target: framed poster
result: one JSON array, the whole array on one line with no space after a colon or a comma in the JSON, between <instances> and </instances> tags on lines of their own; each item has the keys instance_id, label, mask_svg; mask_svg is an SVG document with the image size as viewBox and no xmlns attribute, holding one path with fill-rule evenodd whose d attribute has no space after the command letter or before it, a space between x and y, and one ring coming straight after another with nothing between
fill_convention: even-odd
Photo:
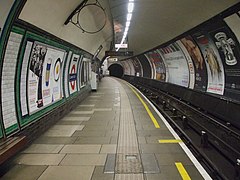
<instances>
[{"instance_id":1,"label":"framed poster","mask_svg":"<svg viewBox=\"0 0 240 180\"><path fill-rule=\"evenodd\" d=\"M166 63L166 67L168 68L168 82L185 87L189 87L189 73L188 64L186 59L183 53L180 48L180 47L175 43L170 44L170 45L160 49L159 50L163 57Z\"/></svg>"},{"instance_id":2,"label":"framed poster","mask_svg":"<svg viewBox=\"0 0 240 180\"><path fill-rule=\"evenodd\" d=\"M207 90L205 91L216 94L223 95L224 91L225 78L224 75L224 70L221 58L215 45L213 41L207 34L200 32L195 34L194 33L193 37L199 46L204 58L205 63L207 68L208 80Z\"/></svg>"},{"instance_id":3,"label":"framed poster","mask_svg":"<svg viewBox=\"0 0 240 180\"><path fill-rule=\"evenodd\" d=\"M156 50L149 52L144 55L152 62L153 65L154 63L155 69L156 73L155 71L156 76L155 79L158 80L165 82L166 80L166 68L162 58L161 57L157 50Z\"/></svg>"},{"instance_id":4,"label":"framed poster","mask_svg":"<svg viewBox=\"0 0 240 180\"><path fill-rule=\"evenodd\" d=\"M186 36L180 40L182 44L183 44L191 58L193 63L195 74L194 89L196 90L205 92L207 87L207 81L208 79L207 74L207 70L205 62L200 49L196 43L191 36Z\"/></svg>"},{"instance_id":5,"label":"framed poster","mask_svg":"<svg viewBox=\"0 0 240 180\"><path fill-rule=\"evenodd\" d=\"M63 98L62 91L62 63L65 57L66 52L63 50L55 48L39 42L35 41L32 48L31 55L29 60L28 79L27 83L28 95L28 102L29 112L31 113L40 109L41 108L51 104Z\"/></svg>"},{"instance_id":6,"label":"framed poster","mask_svg":"<svg viewBox=\"0 0 240 180\"><path fill-rule=\"evenodd\" d=\"M137 58L137 57L133 58L131 60L135 70L135 76L143 77L142 76L142 68L141 64Z\"/></svg>"}]
</instances>

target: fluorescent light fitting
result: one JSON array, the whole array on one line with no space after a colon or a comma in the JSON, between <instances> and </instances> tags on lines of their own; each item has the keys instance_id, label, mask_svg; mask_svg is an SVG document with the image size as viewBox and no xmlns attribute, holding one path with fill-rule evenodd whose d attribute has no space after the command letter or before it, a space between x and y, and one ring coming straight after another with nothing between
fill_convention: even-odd
<instances>
[{"instance_id":1,"label":"fluorescent light fitting","mask_svg":"<svg viewBox=\"0 0 240 180\"><path fill-rule=\"evenodd\" d=\"M133 14L129 13L127 15L127 21L131 21L132 15Z\"/></svg>"},{"instance_id":2,"label":"fluorescent light fitting","mask_svg":"<svg viewBox=\"0 0 240 180\"><path fill-rule=\"evenodd\" d=\"M128 32L129 28L130 27L126 27L125 30L125 32Z\"/></svg>"},{"instance_id":3,"label":"fluorescent light fitting","mask_svg":"<svg viewBox=\"0 0 240 180\"><path fill-rule=\"evenodd\" d=\"M134 0L129 0L129 2L134 2Z\"/></svg>"},{"instance_id":4,"label":"fluorescent light fitting","mask_svg":"<svg viewBox=\"0 0 240 180\"><path fill-rule=\"evenodd\" d=\"M127 21L126 23L126 27L129 27L130 25L130 21Z\"/></svg>"},{"instance_id":5,"label":"fluorescent light fitting","mask_svg":"<svg viewBox=\"0 0 240 180\"><path fill-rule=\"evenodd\" d=\"M128 12L131 13L133 12L134 7L134 3L130 2L128 4Z\"/></svg>"}]
</instances>

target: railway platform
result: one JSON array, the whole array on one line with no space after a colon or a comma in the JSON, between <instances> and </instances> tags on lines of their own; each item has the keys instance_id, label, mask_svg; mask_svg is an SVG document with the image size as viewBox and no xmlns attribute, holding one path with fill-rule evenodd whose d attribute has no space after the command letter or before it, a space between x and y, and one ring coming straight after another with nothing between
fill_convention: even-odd
<instances>
[{"instance_id":1,"label":"railway platform","mask_svg":"<svg viewBox=\"0 0 240 180\"><path fill-rule=\"evenodd\" d=\"M179 179L190 180L211 179L204 169L181 140L164 118L139 91L126 82L121 80L108 77L102 79L97 92L93 92L72 111L53 126L30 145L15 157L9 170L1 179L36 179L43 180L47 179L56 180L62 179L101 180L155 180L160 179L175 180Z\"/></svg>"}]
</instances>

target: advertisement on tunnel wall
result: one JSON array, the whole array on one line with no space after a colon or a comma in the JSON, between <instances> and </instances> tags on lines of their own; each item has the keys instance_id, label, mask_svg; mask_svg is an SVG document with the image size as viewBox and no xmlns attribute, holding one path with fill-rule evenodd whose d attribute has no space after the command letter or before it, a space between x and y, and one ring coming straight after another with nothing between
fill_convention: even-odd
<instances>
[{"instance_id":1,"label":"advertisement on tunnel wall","mask_svg":"<svg viewBox=\"0 0 240 180\"><path fill-rule=\"evenodd\" d=\"M133 76L135 75L135 70L131 60L127 60L126 63L129 65L130 69L130 75Z\"/></svg>"},{"instance_id":2,"label":"advertisement on tunnel wall","mask_svg":"<svg viewBox=\"0 0 240 180\"><path fill-rule=\"evenodd\" d=\"M129 64L125 61L121 61L121 63L120 63L123 67L124 71L124 75L131 75L131 70Z\"/></svg>"},{"instance_id":3,"label":"advertisement on tunnel wall","mask_svg":"<svg viewBox=\"0 0 240 180\"><path fill-rule=\"evenodd\" d=\"M165 65L163 61L163 60L158 52L159 51L154 50L156 51L152 51L145 54L146 57L153 63L155 67L156 75L155 79L158 80L165 82L166 80L166 70Z\"/></svg>"},{"instance_id":4,"label":"advertisement on tunnel wall","mask_svg":"<svg viewBox=\"0 0 240 180\"><path fill-rule=\"evenodd\" d=\"M239 94L240 92L240 55L239 42L238 42L236 37L235 36L229 28L225 26L222 26L217 28L215 27L216 30L209 32L209 34L214 42L216 47L217 47L220 57L221 57L225 72L225 89L224 93L226 96L230 96L235 97L234 94Z\"/></svg>"},{"instance_id":5,"label":"advertisement on tunnel wall","mask_svg":"<svg viewBox=\"0 0 240 180\"><path fill-rule=\"evenodd\" d=\"M207 71L204 59L198 46L195 42L191 36L186 36L180 40L185 47L192 60L194 66L195 76L194 89L205 92L207 87Z\"/></svg>"},{"instance_id":6,"label":"advertisement on tunnel wall","mask_svg":"<svg viewBox=\"0 0 240 180\"><path fill-rule=\"evenodd\" d=\"M216 46L215 45L215 44L207 34L203 33L197 33L193 35L193 37L199 46L203 55L207 69L208 79L207 92L213 93L216 94L223 95L224 91L224 87L225 81L223 65L219 54Z\"/></svg>"},{"instance_id":7,"label":"advertisement on tunnel wall","mask_svg":"<svg viewBox=\"0 0 240 180\"><path fill-rule=\"evenodd\" d=\"M151 76L152 79L156 79L156 68L153 62L152 60L151 62L151 58L150 60L146 54L144 54L144 55L149 63L150 66L152 71L150 72L152 73Z\"/></svg>"},{"instance_id":8,"label":"advertisement on tunnel wall","mask_svg":"<svg viewBox=\"0 0 240 180\"><path fill-rule=\"evenodd\" d=\"M77 74L78 62L80 58L80 56L76 54L73 54L72 57L70 64L69 71L69 90L70 94L72 94L77 91Z\"/></svg>"},{"instance_id":9,"label":"advertisement on tunnel wall","mask_svg":"<svg viewBox=\"0 0 240 180\"><path fill-rule=\"evenodd\" d=\"M175 43L177 43L181 50L184 55L188 65L189 73L189 88L192 89L194 88L195 80L195 72L193 62L187 50L180 40L179 40Z\"/></svg>"},{"instance_id":10,"label":"advertisement on tunnel wall","mask_svg":"<svg viewBox=\"0 0 240 180\"><path fill-rule=\"evenodd\" d=\"M187 61L183 53L180 49L178 45L175 43L170 44L170 45L163 48L160 48L159 50L165 60L166 66L168 69L168 82L178 85L186 87L190 86L189 85L189 71Z\"/></svg>"},{"instance_id":11,"label":"advertisement on tunnel wall","mask_svg":"<svg viewBox=\"0 0 240 180\"><path fill-rule=\"evenodd\" d=\"M61 67L62 69L62 63L64 60L66 52L62 50L37 42L35 42L32 48L29 64L28 79L28 104L30 113L55 102L62 99L62 72Z\"/></svg>"},{"instance_id":12,"label":"advertisement on tunnel wall","mask_svg":"<svg viewBox=\"0 0 240 180\"><path fill-rule=\"evenodd\" d=\"M142 68L141 64L137 58L135 57L136 58L132 58L131 60L135 70L135 76L143 77L142 76Z\"/></svg>"}]
</instances>

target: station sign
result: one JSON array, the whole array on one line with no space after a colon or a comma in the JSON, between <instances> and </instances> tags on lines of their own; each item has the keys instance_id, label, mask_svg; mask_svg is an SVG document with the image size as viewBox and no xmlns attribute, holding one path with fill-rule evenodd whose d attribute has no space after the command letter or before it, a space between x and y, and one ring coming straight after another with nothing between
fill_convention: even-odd
<instances>
[{"instance_id":1,"label":"station sign","mask_svg":"<svg viewBox=\"0 0 240 180\"><path fill-rule=\"evenodd\" d=\"M133 51L105 51L105 56L133 56Z\"/></svg>"},{"instance_id":2,"label":"station sign","mask_svg":"<svg viewBox=\"0 0 240 180\"><path fill-rule=\"evenodd\" d=\"M115 48L126 48L124 49L128 48L128 44L115 44Z\"/></svg>"},{"instance_id":3,"label":"station sign","mask_svg":"<svg viewBox=\"0 0 240 180\"><path fill-rule=\"evenodd\" d=\"M114 62L118 61L118 58L108 58L108 61L113 61Z\"/></svg>"}]
</instances>

